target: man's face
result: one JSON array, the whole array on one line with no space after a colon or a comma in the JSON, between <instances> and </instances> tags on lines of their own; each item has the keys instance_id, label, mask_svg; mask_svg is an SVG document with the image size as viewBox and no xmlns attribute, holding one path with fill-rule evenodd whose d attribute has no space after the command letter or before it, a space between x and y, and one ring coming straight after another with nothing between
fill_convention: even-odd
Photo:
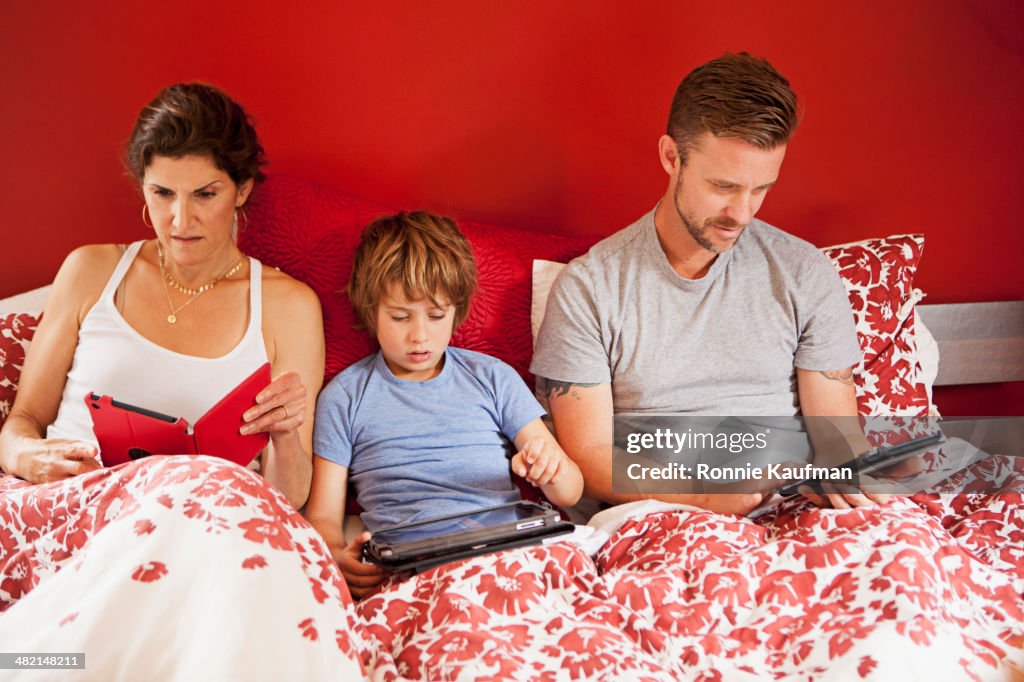
<instances>
[{"instance_id":1,"label":"man's face","mask_svg":"<svg viewBox=\"0 0 1024 682\"><path fill-rule=\"evenodd\" d=\"M675 208L691 240L702 249L718 254L731 248L759 209L767 192L777 179L786 148L783 144L772 150L763 150L736 138L715 137L711 132L705 132L697 140L697 145L689 150L685 165L677 169L674 197Z\"/></svg>"}]
</instances>

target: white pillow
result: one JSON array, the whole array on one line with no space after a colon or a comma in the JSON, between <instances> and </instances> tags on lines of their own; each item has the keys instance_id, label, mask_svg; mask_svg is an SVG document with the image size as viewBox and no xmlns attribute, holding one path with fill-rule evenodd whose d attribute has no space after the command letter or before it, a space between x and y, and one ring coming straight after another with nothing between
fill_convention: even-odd
<instances>
[{"instance_id":1,"label":"white pillow","mask_svg":"<svg viewBox=\"0 0 1024 682\"><path fill-rule=\"evenodd\" d=\"M47 285L40 288L19 294L0 300L0 315L5 315L13 313L20 313L37 315L43 311L51 289L53 285Z\"/></svg>"},{"instance_id":2,"label":"white pillow","mask_svg":"<svg viewBox=\"0 0 1024 682\"><path fill-rule=\"evenodd\" d=\"M915 315L915 343L917 351L917 358L921 368L920 379L925 385L930 407L930 416L939 416L933 400L933 385L938 373L939 365L939 348L937 342L920 315Z\"/></svg>"},{"instance_id":3,"label":"white pillow","mask_svg":"<svg viewBox=\"0 0 1024 682\"><path fill-rule=\"evenodd\" d=\"M547 303L551 288L558 275L567 264L544 260L533 260L531 314L531 326L533 345L534 349L541 324L544 318Z\"/></svg>"}]
</instances>

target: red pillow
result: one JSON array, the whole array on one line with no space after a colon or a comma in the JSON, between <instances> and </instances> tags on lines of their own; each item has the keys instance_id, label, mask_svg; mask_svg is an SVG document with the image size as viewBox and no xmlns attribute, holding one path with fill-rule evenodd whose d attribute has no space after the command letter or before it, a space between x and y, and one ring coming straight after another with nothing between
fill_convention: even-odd
<instances>
[{"instance_id":1,"label":"red pillow","mask_svg":"<svg viewBox=\"0 0 1024 682\"><path fill-rule=\"evenodd\" d=\"M289 176L273 175L259 188L248 211L249 225L239 237L243 250L268 265L275 266L311 286L318 295L323 308L326 340L326 379L376 350L377 344L356 326L357 319L344 293L360 233L373 218L396 211L342 192ZM468 317L452 339L453 345L489 354L511 364L531 386L533 377L527 372L532 352L530 321L532 262L535 258L566 261L585 251L596 239L545 235L471 222L460 222L460 227L469 239L479 271L479 287Z\"/></svg>"},{"instance_id":2,"label":"red pillow","mask_svg":"<svg viewBox=\"0 0 1024 682\"><path fill-rule=\"evenodd\" d=\"M859 413L866 416L896 415L925 416L929 410L929 402L918 359L914 333L915 321L914 306L924 295L913 287L913 280L923 251L924 239L923 235L899 235L824 248L823 252L830 258L838 270L848 293L855 318L858 338L863 354L861 363L855 372Z\"/></svg>"},{"instance_id":3,"label":"red pillow","mask_svg":"<svg viewBox=\"0 0 1024 682\"><path fill-rule=\"evenodd\" d=\"M39 322L39 316L21 313L13 313L0 317L0 428L4 424L13 404L26 353Z\"/></svg>"}]
</instances>

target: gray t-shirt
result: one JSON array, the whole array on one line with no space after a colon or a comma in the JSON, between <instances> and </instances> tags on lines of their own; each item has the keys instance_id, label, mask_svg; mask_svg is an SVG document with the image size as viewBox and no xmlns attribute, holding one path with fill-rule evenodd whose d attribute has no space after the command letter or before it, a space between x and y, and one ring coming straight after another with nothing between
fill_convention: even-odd
<instances>
[{"instance_id":1,"label":"gray t-shirt","mask_svg":"<svg viewBox=\"0 0 1024 682\"><path fill-rule=\"evenodd\" d=\"M815 246L754 219L732 248L719 255L704 278L690 281L676 274L658 242L653 211L629 227L605 239L567 266L553 286L531 366L534 375L574 383L611 383L615 413L652 413L791 416L799 413L795 368L824 371L842 369L858 363L861 355L849 302L836 270Z\"/></svg>"}]
</instances>

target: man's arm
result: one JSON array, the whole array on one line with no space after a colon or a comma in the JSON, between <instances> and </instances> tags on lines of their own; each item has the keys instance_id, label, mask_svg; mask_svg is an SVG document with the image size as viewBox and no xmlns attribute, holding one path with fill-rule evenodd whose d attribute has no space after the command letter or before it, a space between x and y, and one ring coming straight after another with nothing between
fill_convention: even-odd
<instances>
[{"instance_id":1,"label":"man's arm","mask_svg":"<svg viewBox=\"0 0 1024 682\"><path fill-rule=\"evenodd\" d=\"M845 369L822 371L797 369L797 384L801 413L806 419L808 432L814 452L815 462L824 466L839 465L871 448L859 423L853 374L853 366Z\"/></svg>"},{"instance_id":2,"label":"man's arm","mask_svg":"<svg viewBox=\"0 0 1024 682\"><path fill-rule=\"evenodd\" d=\"M584 495L613 504L652 499L673 503L688 504L723 513L747 514L761 502L763 496L757 493L739 494L650 494L617 492L613 491L613 401L610 383L590 384L578 384L537 377L547 397L557 439L565 451L581 470L584 481Z\"/></svg>"},{"instance_id":3,"label":"man's arm","mask_svg":"<svg viewBox=\"0 0 1024 682\"><path fill-rule=\"evenodd\" d=\"M578 384L539 378L546 393L557 439L567 454L579 467L584 479L584 496L615 503L612 494L613 414L611 384Z\"/></svg>"},{"instance_id":4,"label":"man's arm","mask_svg":"<svg viewBox=\"0 0 1024 682\"><path fill-rule=\"evenodd\" d=\"M815 464L822 466L836 466L870 450L871 446L859 422L852 366L844 369L821 371L797 369L797 382L800 405L813 450ZM843 494L833 492L825 496L832 507L839 509L888 502L890 495L862 491ZM817 504L825 505L825 497L808 494L807 497Z\"/></svg>"}]
</instances>

